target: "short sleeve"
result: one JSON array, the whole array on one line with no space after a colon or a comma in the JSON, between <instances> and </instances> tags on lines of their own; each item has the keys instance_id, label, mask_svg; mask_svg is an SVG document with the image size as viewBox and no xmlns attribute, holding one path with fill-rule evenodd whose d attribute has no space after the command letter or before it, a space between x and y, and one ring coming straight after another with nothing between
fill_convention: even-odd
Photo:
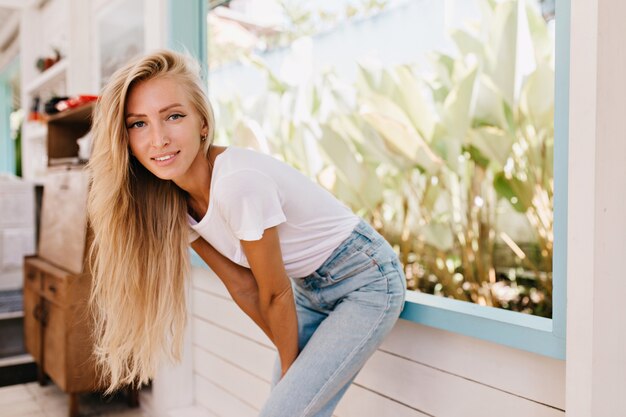
<instances>
[{"instance_id":1,"label":"short sleeve","mask_svg":"<svg viewBox=\"0 0 626 417\"><path fill-rule=\"evenodd\" d=\"M191 227L197 225L197 221L192 217L188 214L187 213L188 227L188 243L190 244L196 240L200 237L200 234L195 230Z\"/></svg>"},{"instance_id":2,"label":"short sleeve","mask_svg":"<svg viewBox=\"0 0 626 417\"><path fill-rule=\"evenodd\" d=\"M188 237L188 243L190 244L196 240L200 237L200 234L190 227L189 226Z\"/></svg>"},{"instance_id":3,"label":"short sleeve","mask_svg":"<svg viewBox=\"0 0 626 417\"><path fill-rule=\"evenodd\" d=\"M239 240L253 241L261 239L265 230L278 225L286 221L286 217L282 207L280 191L275 181L264 173L254 170L243 170L229 175L220 181L220 187L217 193L217 206L226 223Z\"/></svg>"}]
</instances>

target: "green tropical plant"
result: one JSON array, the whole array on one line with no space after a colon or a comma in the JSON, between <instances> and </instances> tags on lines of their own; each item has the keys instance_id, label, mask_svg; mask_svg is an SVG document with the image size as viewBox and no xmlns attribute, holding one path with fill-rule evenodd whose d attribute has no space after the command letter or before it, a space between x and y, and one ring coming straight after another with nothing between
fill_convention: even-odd
<instances>
[{"instance_id":1,"label":"green tropical plant","mask_svg":"<svg viewBox=\"0 0 626 417\"><path fill-rule=\"evenodd\" d=\"M269 89L267 94L252 101L236 100L218 105L222 121L230 122L221 134L239 144L267 149L316 179L370 222L396 247L405 266L409 288L454 298L551 317L554 107L553 90L553 42L538 9L524 0L482 1L484 20L480 30L455 30L450 34L458 52L455 56L436 52L432 57L432 73L426 74L411 64L385 68L360 67L357 82L349 85L328 72L310 82L294 86L282 81L255 57L247 61L267 74ZM519 46L521 29L528 28L533 54L524 61L534 68L522 78Z\"/></svg>"}]
</instances>

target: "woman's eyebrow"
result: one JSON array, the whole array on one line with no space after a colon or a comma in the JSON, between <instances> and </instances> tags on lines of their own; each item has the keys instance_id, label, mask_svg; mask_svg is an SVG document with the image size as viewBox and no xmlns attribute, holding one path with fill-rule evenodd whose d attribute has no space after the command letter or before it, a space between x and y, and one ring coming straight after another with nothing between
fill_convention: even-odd
<instances>
[{"instance_id":1,"label":"woman's eyebrow","mask_svg":"<svg viewBox=\"0 0 626 417\"><path fill-rule=\"evenodd\" d=\"M182 107L182 104L178 103L174 103L165 107L160 110L159 109L159 113L165 112L166 111L172 108L177 107Z\"/></svg>"},{"instance_id":2,"label":"woman's eyebrow","mask_svg":"<svg viewBox=\"0 0 626 417\"><path fill-rule=\"evenodd\" d=\"M164 112L172 108L177 107L182 107L182 104L178 103L173 103L159 110L159 114L160 113ZM146 117L146 115L145 114L127 113L126 116L126 118L135 117Z\"/></svg>"}]
</instances>

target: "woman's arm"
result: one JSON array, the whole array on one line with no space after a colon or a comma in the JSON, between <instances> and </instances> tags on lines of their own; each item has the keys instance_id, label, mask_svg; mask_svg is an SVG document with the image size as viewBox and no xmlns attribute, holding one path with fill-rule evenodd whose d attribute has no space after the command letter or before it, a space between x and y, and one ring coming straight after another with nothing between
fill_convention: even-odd
<instances>
[{"instance_id":1,"label":"woman's arm","mask_svg":"<svg viewBox=\"0 0 626 417\"><path fill-rule=\"evenodd\" d=\"M196 252L218 276L224 284L236 303L264 332L274 344L276 344L269 327L261 313L259 299L259 291L257 283L250 269L244 267L236 264L221 254L202 238L198 238L191 245Z\"/></svg>"},{"instance_id":2,"label":"woman's arm","mask_svg":"<svg viewBox=\"0 0 626 417\"><path fill-rule=\"evenodd\" d=\"M241 241L242 246L245 253L258 286L260 314L273 336L273 341L278 350L281 362L282 374L285 374L298 355L298 324L291 283L285 269L281 252L278 233L276 227L265 229L262 239L255 241Z\"/></svg>"}]
</instances>

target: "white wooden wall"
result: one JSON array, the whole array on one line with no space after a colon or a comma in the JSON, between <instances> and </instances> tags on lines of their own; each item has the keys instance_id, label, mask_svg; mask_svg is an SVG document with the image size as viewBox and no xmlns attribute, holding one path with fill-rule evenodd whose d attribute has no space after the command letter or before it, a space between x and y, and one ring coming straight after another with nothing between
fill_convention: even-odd
<instances>
[{"instance_id":1,"label":"white wooden wall","mask_svg":"<svg viewBox=\"0 0 626 417\"><path fill-rule=\"evenodd\" d=\"M571 0L572 24L570 78L570 111L568 231L567 399L568 417L626 417L626 328L624 324L626 283L624 279L624 256L626 252L626 143L624 136L624 117L626 109L626 62L624 21L626 17L626 3L622 0Z\"/></svg>"},{"instance_id":2,"label":"white wooden wall","mask_svg":"<svg viewBox=\"0 0 626 417\"><path fill-rule=\"evenodd\" d=\"M565 362L426 327L401 320L381 347L368 362L336 410L337 417L416 417L420 416L481 417L561 417L565 415ZM208 270L194 267L191 324L195 402L211 416L230 417L255 417L270 392L270 378L275 352L269 340L236 306L219 280Z\"/></svg>"}]
</instances>

